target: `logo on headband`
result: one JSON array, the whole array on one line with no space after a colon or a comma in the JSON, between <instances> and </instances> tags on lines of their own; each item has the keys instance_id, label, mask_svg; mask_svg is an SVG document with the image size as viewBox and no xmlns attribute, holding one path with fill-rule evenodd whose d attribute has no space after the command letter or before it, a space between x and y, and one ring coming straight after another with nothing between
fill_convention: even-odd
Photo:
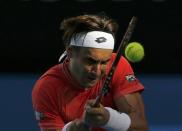
<instances>
[{"instance_id":1,"label":"logo on headband","mask_svg":"<svg viewBox=\"0 0 182 131\"><path fill-rule=\"evenodd\" d=\"M102 43L107 41L108 40L104 37L98 37L98 39L97 37L95 41L98 43Z\"/></svg>"}]
</instances>

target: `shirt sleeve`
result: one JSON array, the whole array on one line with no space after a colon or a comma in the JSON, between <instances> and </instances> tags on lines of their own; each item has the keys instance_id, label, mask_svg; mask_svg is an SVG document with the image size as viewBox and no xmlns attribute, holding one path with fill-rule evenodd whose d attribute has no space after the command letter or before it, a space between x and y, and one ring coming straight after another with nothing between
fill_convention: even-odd
<instances>
[{"instance_id":1,"label":"shirt sleeve","mask_svg":"<svg viewBox=\"0 0 182 131\"><path fill-rule=\"evenodd\" d=\"M111 85L112 87L111 89L113 93L113 98L116 99L121 96L125 95L139 91L145 90L144 89L144 87L140 82L135 76L132 68L127 60L123 57L121 57L119 62L116 68L113 76Z\"/></svg>"},{"instance_id":2,"label":"shirt sleeve","mask_svg":"<svg viewBox=\"0 0 182 131\"><path fill-rule=\"evenodd\" d=\"M33 89L32 93L32 97L33 107L35 111L35 115L37 120L38 120L40 128L53 129L59 129L63 128L64 124L64 123L60 115L58 108L58 103L56 99L56 92L54 87L54 83L50 81L50 79L43 78L43 79L38 80Z\"/></svg>"}]
</instances>

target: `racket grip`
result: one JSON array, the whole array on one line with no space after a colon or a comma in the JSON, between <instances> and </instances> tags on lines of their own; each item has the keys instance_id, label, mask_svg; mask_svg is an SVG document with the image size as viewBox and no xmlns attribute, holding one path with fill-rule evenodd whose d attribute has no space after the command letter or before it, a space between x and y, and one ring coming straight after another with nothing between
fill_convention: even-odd
<instances>
[{"instance_id":1,"label":"racket grip","mask_svg":"<svg viewBox=\"0 0 182 131\"><path fill-rule=\"evenodd\" d=\"M102 95L100 95L96 97L95 102L93 106L94 107L98 107L101 101L102 97Z\"/></svg>"}]
</instances>

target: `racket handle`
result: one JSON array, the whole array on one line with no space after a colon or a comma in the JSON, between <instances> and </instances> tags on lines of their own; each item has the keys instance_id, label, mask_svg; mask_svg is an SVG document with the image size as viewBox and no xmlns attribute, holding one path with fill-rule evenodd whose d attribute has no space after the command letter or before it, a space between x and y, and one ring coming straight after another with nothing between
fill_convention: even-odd
<instances>
[{"instance_id":1,"label":"racket handle","mask_svg":"<svg viewBox=\"0 0 182 131\"><path fill-rule=\"evenodd\" d=\"M102 95L98 95L95 100L95 102L93 106L94 107L98 107L101 101L102 97Z\"/></svg>"}]
</instances>

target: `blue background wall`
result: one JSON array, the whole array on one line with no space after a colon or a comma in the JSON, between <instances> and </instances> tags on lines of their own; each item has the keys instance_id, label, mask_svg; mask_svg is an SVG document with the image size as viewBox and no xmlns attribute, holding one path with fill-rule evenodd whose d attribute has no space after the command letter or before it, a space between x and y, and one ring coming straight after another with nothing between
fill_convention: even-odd
<instances>
[{"instance_id":1,"label":"blue background wall","mask_svg":"<svg viewBox=\"0 0 182 131\"><path fill-rule=\"evenodd\" d=\"M149 123L150 129L152 131L182 131L182 104L181 100L182 88L182 75L176 74L156 74L154 75L137 75L145 87L145 91L143 93L146 108L146 112ZM1 74L0 77L0 124L1 126L0 131L40 131L35 120L31 102L31 92L32 88L37 78L41 75L37 74Z\"/></svg>"}]
</instances>

